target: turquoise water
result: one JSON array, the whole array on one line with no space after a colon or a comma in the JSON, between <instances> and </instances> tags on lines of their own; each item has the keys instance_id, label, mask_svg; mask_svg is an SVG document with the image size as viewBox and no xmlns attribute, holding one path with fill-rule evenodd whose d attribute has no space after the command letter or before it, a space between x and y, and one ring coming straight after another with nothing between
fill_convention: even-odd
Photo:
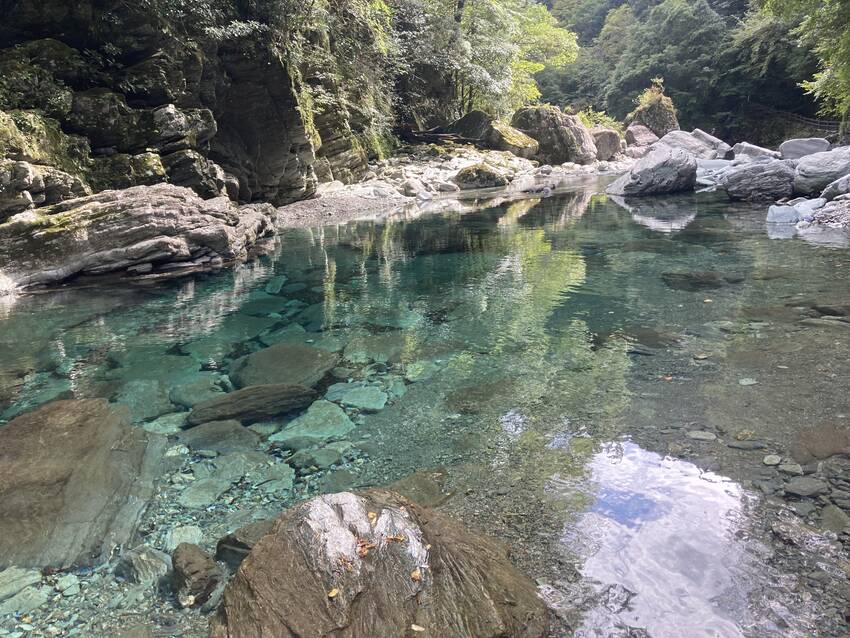
<instances>
[{"instance_id":1,"label":"turquoise water","mask_svg":"<svg viewBox=\"0 0 850 638\"><path fill-rule=\"evenodd\" d=\"M850 303L847 249L768 236L762 207L730 204L711 195L647 201L631 211L588 189L544 200L524 200L472 212L282 232L259 259L232 270L194 279L26 296L0 306L0 419L7 420L55 398L102 397L129 405L135 425L164 432L188 403L232 390L227 376L234 360L275 343L296 343L338 354L339 362L315 387L343 405L353 425L329 467L318 460L299 468L292 491L259 500L238 486L193 516L210 537L251 516L252 508L273 511L316 493L401 482L409 494L507 542L514 561L537 580L542 595L556 612L556 636L845 636L842 569L818 568L817 544L793 550L776 540L771 524L799 503L763 486L787 478L762 463L765 453L787 455L806 428L826 423L846 425L850 412L845 388L850 370L850 322L815 308ZM272 437L300 415L295 412L264 422L255 430ZM149 514L161 528L185 518L187 511L174 507ZM827 493L807 515L814 531L821 535L819 508L831 501ZM257 449L288 462L290 451L263 442ZM367 390L368 402L346 402L339 397L352 390ZM839 543L831 566L846 559L840 539L825 535L822 542ZM727 446L739 440L765 443L755 451ZM204 459L189 453L184 470L190 474ZM831 575L826 585L808 576L819 569ZM172 481L161 488L167 496L183 488Z\"/></svg>"}]
</instances>

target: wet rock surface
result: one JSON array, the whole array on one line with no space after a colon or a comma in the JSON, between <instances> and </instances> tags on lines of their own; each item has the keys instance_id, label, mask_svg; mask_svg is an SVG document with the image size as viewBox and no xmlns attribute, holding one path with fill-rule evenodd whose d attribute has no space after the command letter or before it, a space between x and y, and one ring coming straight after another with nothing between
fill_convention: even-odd
<instances>
[{"instance_id":1,"label":"wet rock surface","mask_svg":"<svg viewBox=\"0 0 850 638\"><path fill-rule=\"evenodd\" d=\"M692 155L680 149L656 148L645 157L639 160L628 173L619 178L606 189L608 194L630 197L663 194L692 190L696 180L697 163Z\"/></svg>"},{"instance_id":2,"label":"wet rock surface","mask_svg":"<svg viewBox=\"0 0 850 638\"><path fill-rule=\"evenodd\" d=\"M210 633L215 637L271 634L283 636L321 636L333 631L348 636L398 636L423 630L447 635L502 636L545 636L548 632L547 611L537 596L535 585L511 565L502 546L486 538L476 536L436 512L426 511L396 494L376 490L359 495L344 493L321 496L280 515L269 533L255 544L228 586Z\"/></svg>"},{"instance_id":3,"label":"wet rock surface","mask_svg":"<svg viewBox=\"0 0 850 638\"><path fill-rule=\"evenodd\" d=\"M0 487L2 514L0 518L0 566L65 568L105 560L116 547L127 543L135 532L145 507L153 495L154 479L159 473L164 439L129 427L126 412L112 408L103 400L55 401L40 409L17 418L0 429ZM48 450L61 450L62 454L52 455Z\"/></svg>"}]
</instances>

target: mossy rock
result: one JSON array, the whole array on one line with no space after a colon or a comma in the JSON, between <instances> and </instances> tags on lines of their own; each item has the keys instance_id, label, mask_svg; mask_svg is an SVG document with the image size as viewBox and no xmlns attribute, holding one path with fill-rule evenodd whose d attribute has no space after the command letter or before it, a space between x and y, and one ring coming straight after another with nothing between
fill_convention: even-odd
<instances>
[{"instance_id":1,"label":"mossy rock","mask_svg":"<svg viewBox=\"0 0 850 638\"><path fill-rule=\"evenodd\" d=\"M639 124L647 127L660 138L670 132L680 128L675 107L671 99L663 93L657 92L645 93L639 105L627 118L627 124Z\"/></svg>"},{"instance_id":2,"label":"mossy rock","mask_svg":"<svg viewBox=\"0 0 850 638\"><path fill-rule=\"evenodd\" d=\"M494 167L486 163L479 163L467 167L458 172L454 179L455 183L459 186L461 190L467 190L502 187L509 185L509 180L504 174Z\"/></svg>"},{"instance_id":3,"label":"mossy rock","mask_svg":"<svg viewBox=\"0 0 850 638\"><path fill-rule=\"evenodd\" d=\"M0 111L0 155L7 158L55 167L71 175L81 178L85 177L89 168L89 148L86 140L80 137L67 135L62 131L57 121L31 111L14 110L8 112Z\"/></svg>"},{"instance_id":4,"label":"mossy rock","mask_svg":"<svg viewBox=\"0 0 850 638\"><path fill-rule=\"evenodd\" d=\"M20 48L16 48L0 52L0 109L9 110L28 108L41 110L51 117L62 118L70 112L72 103L72 92L62 83L57 81L50 72L31 63L27 55Z\"/></svg>"},{"instance_id":5,"label":"mossy rock","mask_svg":"<svg viewBox=\"0 0 850 638\"><path fill-rule=\"evenodd\" d=\"M155 153L144 153L136 155L118 154L111 156L94 158L92 163L91 184L95 190L127 188L140 185L150 185L168 181L166 170L159 155Z\"/></svg>"},{"instance_id":6,"label":"mossy rock","mask_svg":"<svg viewBox=\"0 0 850 638\"><path fill-rule=\"evenodd\" d=\"M485 140L485 144L490 148L497 150L507 151L524 158L529 159L535 156L539 150L539 144L536 140L517 129L504 122L497 120L491 122L490 129Z\"/></svg>"}]
</instances>

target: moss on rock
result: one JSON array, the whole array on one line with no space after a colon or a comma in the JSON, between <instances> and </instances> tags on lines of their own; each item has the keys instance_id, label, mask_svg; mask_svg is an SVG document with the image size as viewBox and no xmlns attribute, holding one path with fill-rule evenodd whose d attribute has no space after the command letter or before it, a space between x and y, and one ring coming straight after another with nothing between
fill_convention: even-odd
<instances>
[{"instance_id":1,"label":"moss on rock","mask_svg":"<svg viewBox=\"0 0 850 638\"><path fill-rule=\"evenodd\" d=\"M84 179L89 169L89 149L86 140L80 137L67 135L61 129L57 121L32 111L15 110L7 112L0 110L0 155L17 160L55 167L71 175Z\"/></svg>"}]
</instances>

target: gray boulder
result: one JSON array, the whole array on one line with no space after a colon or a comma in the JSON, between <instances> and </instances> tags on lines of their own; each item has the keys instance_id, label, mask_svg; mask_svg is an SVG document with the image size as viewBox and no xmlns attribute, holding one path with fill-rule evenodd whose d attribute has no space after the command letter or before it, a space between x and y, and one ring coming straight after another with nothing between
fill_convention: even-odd
<instances>
[{"instance_id":1,"label":"gray boulder","mask_svg":"<svg viewBox=\"0 0 850 638\"><path fill-rule=\"evenodd\" d=\"M247 257L248 250L261 238L274 232L275 209L268 205L236 206L225 197L205 201L190 190L166 184L140 186L120 191L107 191L84 198L74 199L46 208L19 213L0 225L0 273L19 288L43 284L54 284L78 275L95 275L119 272L128 274L180 268L197 268L241 260Z\"/></svg>"},{"instance_id":2,"label":"gray boulder","mask_svg":"<svg viewBox=\"0 0 850 638\"><path fill-rule=\"evenodd\" d=\"M830 183L824 190L820 196L830 201L846 194L850 193L850 173Z\"/></svg>"},{"instance_id":3,"label":"gray boulder","mask_svg":"<svg viewBox=\"0 0 850 638\"><path fill-rule=\"evenodd\" d=\"M452 178L460 190L474 190L488 188L495 188L507 186L510 182L507 175L498 169L486 163L478 163L462 169Z\"/></svg>"},{"instance_id":4,"label":"gray boulder","mask_svg":"<svg viewBox=\"0 0 850 638\"><path fill-rule=\"evenodd\" d=\"M550 634L547 612L534 583L510 564L505 547L495 541L472 533L436 511L424 509L394 492L371 490L361 494L346 492L321 496L287 510L276 519L267 534L257 540L228 585L211 627L210 638L232 638L238 636L273 636L281 638L333 636L340 638L397 638L401 636L472 636L479 638L541 638Z\"/></svg>"},{"instance_id":5,"label":"gray boulder","mask_svg":"<svg viewBox=\"0 0 850 638\"><path fill-rule=\"evenodd\" d=\"M713 148L716 152L716 159L725 159L732 155L732 147L730 146L722 140L698 128L692 131L691 135L703 143Z\"/></svg>"},{"instance_id":6,"label":"gray boulder","mask_svg":"<svg viewBox=\"0 0 850 638\"><path fill-rule=\"evenodd\" d=\"M601 127L596 127L591 130L597 150L597 159L601 161L606 161L610 160L616 155L621 152L622 140L619 133L615 130L599 126Z\"/></svg>"},{"instance_id":7,"label":"gray boulder","mask_svg":"<svg viewBox=\"0 0 850 638\"><path fill-rule=\"evenodd\" d=\"M802 195L819 194L833 182L850 174L850 145L829 151L805 156L799 160L796 171L795 186L795 191Z\"/></svg>"},{"instance_id":8,"label":"gray boulder","mask_svg":"<svg viewBox=\"0 0 850 638\"><path fill-rule=\"evenodd\" d=\"M752 159L767 158L780 159L780 153L745 142L739 142L731 149L736 159L743 158Z\"/></svg>"},{"instance_id":9,"label":"gray boulder","mask_svg":"<svg viewBox=\"0 0 850 638\"><path fill-rule=\"evenodd\" d=\"M697 162L694 156L680 149L673 149L665 147L656 147L646 156L636 162L630 172L620 177L606 189L607 194L623 196L640 196L671 193L693 190L696 180Z\"/></svg>"},{"instance_id":10,"label":"gray boulder","mask_svg":"<svg viewBox=\"0 0 850 638\"><path fill-rule=\"evenodd\" d=\"M799 159L808 155L828 151L831 145L829 141L823 138L802 138L798 139L792 139L787 141L780 145L779 151L783 159Z\"/></svg>"},{"instance_id":11,"label":"gray boulder","mask_svg":"<svg viewBox=\"0 0 850 638\"><path fill-rule=\"evenodd\" d=\"M625 134L626 141L629 146L639 146L637 147L650 146L659 140L659 137L644 125L634 123L629 125Z\"/></svg>"},{"instance_id":12,"label":"gray boulder","mask_svg":"<svg viewBox=\"0 0 850 638\"><path fill-rule=\"evenodd\" d=\"M717 159L717 152L715 147L703 141L690 133L680 130L676 130L668 133L657 142L653 144L653 148L664 146L674 149L680 149L687 152L699 159Z\"/></svg>"},{"instance_id":13,"label":"gray boulder","mask_svg":"<svg viewBox=\"0 0 850 638\"><path fill-rule=\"evenodd\" d=\"M0 222L15 214L31 208L53 204L69 199L88 195L91 191L80 179L62 171L51 167L35 165L26 162L0 159Z\"/></svg>"},{"instance_id":14,"label":"gray boulder","mask_svg":"<svg viewBox=\"0 0 850 638\"><path fill-rule=\"evenodd\" d=\"M735 200L758 201L771 201L792 196L794 187L795 169L784 160L768 160L741 164L728 168L719 178L719 185L725 189L730 199Z\"/></svg>"},{"instance_id":15,"label":"gray boulder","mask_svg":"<svg viewBox=\"0 0 850 638\"><path fill-rule=\"evenodd\" d=\"M587 164L593 163L597 157L597 151L593 137L578 117L564 113L556 106L527 106L517 111L512 120L511 125L537 141L539 145L538 159L542 162L553 165L568 162Z\"/></svg>"}]
</instances>

